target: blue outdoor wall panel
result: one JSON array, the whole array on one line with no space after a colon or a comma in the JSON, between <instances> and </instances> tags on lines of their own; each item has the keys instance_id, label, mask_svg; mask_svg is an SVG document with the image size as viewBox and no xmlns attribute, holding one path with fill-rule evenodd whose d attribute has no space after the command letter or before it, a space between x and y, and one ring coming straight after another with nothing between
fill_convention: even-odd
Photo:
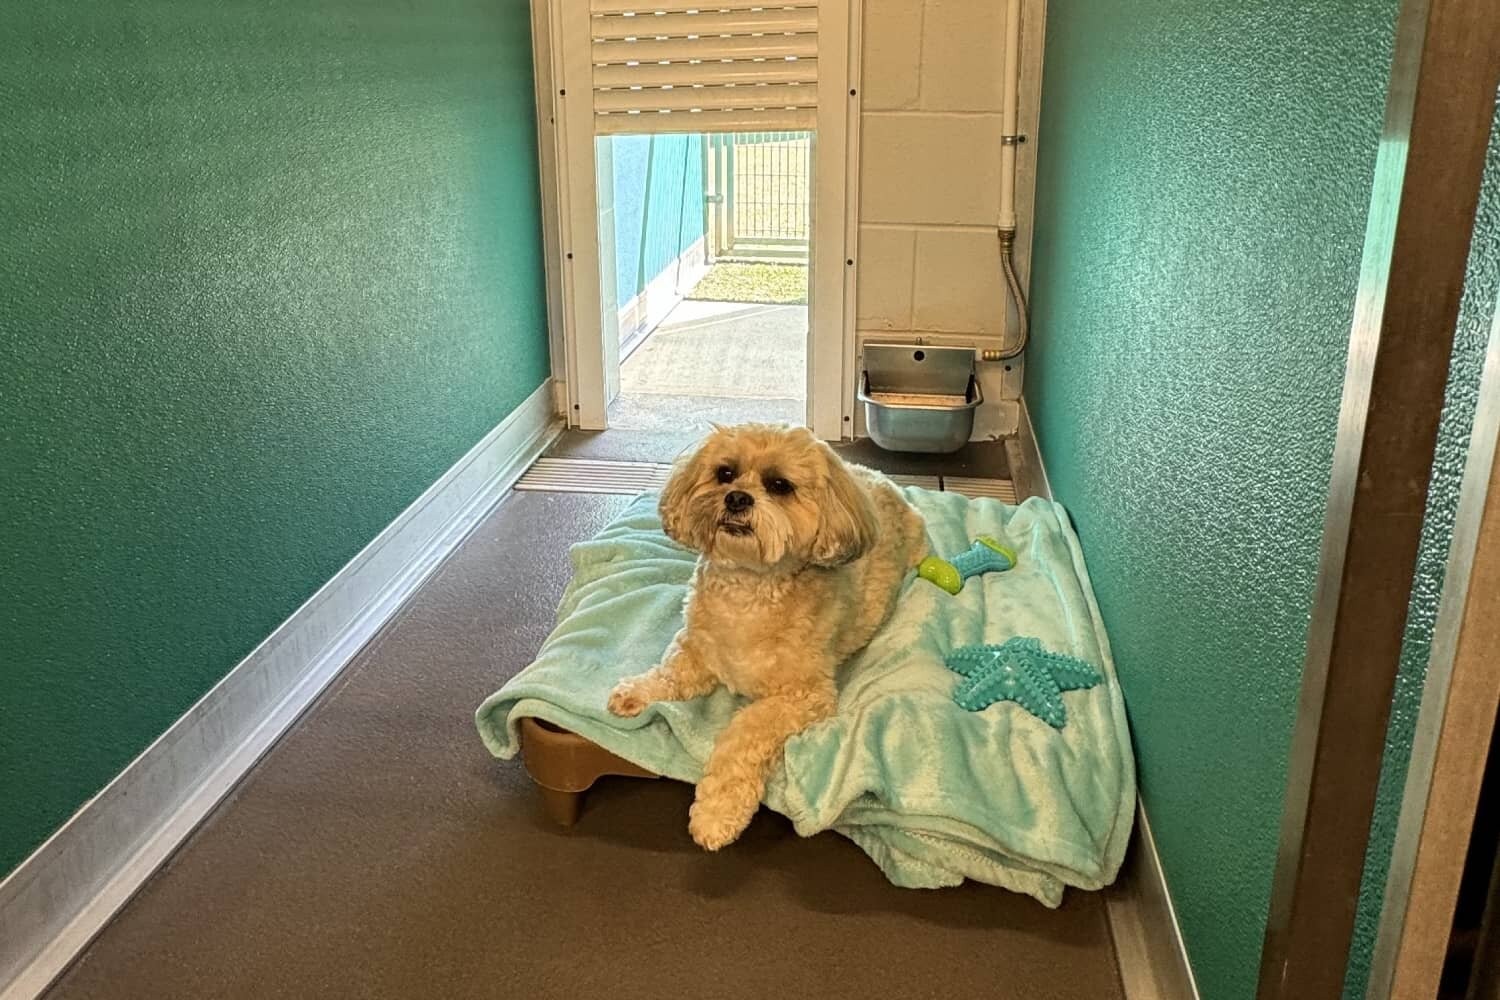
<instances>
[{"instance_id":1,"label":"blue outdoor wall panel","mask_svg":"<svg viewBox=\"0 0 1500 1000\"><path fill-rule=\"evenodd\" d=\"M612 136L611 140L615 219L614 257L619 305L629 302L705 234L703 171L704 137L700 135Z\"/></svg>"}]
</instances>

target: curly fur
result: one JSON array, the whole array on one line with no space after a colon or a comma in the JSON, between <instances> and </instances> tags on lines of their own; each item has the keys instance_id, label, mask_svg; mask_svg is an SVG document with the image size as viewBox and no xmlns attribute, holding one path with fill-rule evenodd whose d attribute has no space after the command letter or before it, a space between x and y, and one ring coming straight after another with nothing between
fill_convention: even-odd
<instances>
[{"instance_id":1,"label":"curly fur","mask_svg":"<svg viewBox=\"0 0 1500 1000\"><path fill-rule=\"evenodd\" d=\"M701 697L721 686L752 700L731 718L711 752L690 813L689 829L697 844L713 851L736 840L755 814L787 739L836 711L835 675L839 666L869 641L890 613L904 577L927 553L922 519L888 480L873 471L846 464L807 430L745 424L716 430L702 445L677 463L658 504L666 534L700 554L684 611L685 623L656 668L618 683L608 702L611 713L634 717L653 702Z\"/></svg>"}]
</instances>

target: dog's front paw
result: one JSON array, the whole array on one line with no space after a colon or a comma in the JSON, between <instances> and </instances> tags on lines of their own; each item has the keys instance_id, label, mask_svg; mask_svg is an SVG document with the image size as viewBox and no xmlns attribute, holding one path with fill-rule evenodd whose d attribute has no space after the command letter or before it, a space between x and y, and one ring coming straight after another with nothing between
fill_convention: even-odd
<instances>
[{"instance_id":1,"label":"dog's front paw","mask_svg":"<svg viewBox=\"0 0 1500 1000\"><path fill-rule=\"evenodd\" d=\"M759 805L758 800L736 801L732 797L718 796L706 799L700 796L690 808L689 833L698 845L708 851L716 851L735 841L749 824Z\"/></svg>"},{"instance_id":2,"label":"dog's front paw","mask_svg":"<svg viewBox=\"0 0 1500 1000\"><path fill-rule=\"evenodd\" d=\"M647 699L640 694L633 679L627 679L618 683L612 691L607 702L607 710L618 717L635 717L645 710L649 703Z\"/></svg>"}]
</instances>

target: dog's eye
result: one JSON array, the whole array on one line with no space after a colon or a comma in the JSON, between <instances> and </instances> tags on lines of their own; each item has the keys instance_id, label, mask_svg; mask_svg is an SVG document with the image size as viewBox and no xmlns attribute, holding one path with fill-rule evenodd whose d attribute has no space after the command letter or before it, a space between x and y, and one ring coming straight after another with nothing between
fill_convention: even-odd
<instances>
[{"instance_id":1,"label":"dog's eye","mask_svg":"<svg viewBox=\"0 0 1500 1000\"><path fill-rule=\"evenodd\" d=\"M734 481L736 477L736 472L734 468L728 465L720 465L717 470L716 475L718 482L727 484Z\"/></svg>"},{"instance_id":2,"label":"dog's eye","mask_svg":"<svg viewBox=\"0 0 1500 1000\"><path fill-rule=\"evenodd\" d=\"M784 478L771 478L765 485L770 493L783 496L791 494L794 490L793 484Z\"/></svg>"}]
</instances>

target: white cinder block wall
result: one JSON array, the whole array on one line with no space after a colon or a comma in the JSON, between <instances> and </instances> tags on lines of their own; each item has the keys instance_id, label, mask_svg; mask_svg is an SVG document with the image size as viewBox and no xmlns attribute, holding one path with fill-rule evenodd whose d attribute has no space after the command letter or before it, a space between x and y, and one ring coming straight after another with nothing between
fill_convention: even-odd
<instances>
[{"instance_id":1,"label":"white cinder block wall","mask_svg":"<svg viewBox=\"0 0 1500 1000\"><path fill-rule=\"evenodd\" d=\"M857 319L860 342L916 339L997 349L1007 343L1006 307L996 232L999 205L1004 5L996 0L864 0L863 23ZM1024 283L1029 275L1044 0L1026 0L1023 13L1020 131L1028 137L1018 156L1018 271ZM1025 355L1010 362L980 366L987 403L976 422L976 437L985 438L1015 432Z\"/></svg>"}]
</instances>

